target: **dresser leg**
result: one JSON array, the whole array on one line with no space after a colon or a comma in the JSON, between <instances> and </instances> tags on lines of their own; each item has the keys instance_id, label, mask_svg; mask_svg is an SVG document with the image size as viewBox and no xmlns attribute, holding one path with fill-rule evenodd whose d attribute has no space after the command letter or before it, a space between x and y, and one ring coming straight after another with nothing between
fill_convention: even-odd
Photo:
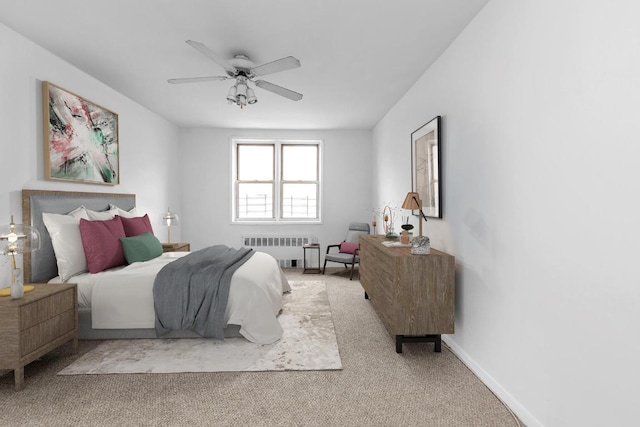
<instances>
[{"instance_id":1,"label":"dresser leg","mask_svg":"<svg viewBox=\"0 0 640 427\"><path fill-rule=\"evenodd\" d=\"M396 335L396 353L402 353L403 336L401 335Z\"/></svg>"},{"instance_id":2,"label":"dresser leg","mask_svg":"<svg viewBox=\"0 0 640 427\"><path fill-rule=\"evenodd\" d=\"M77 354L78 350L78 341L77 334L76 336L72 341L72 354Z\"/></svg>"},{"instance_id":3,"label":"dresser leg","mask_svg":"<svg viewBox=\"0 0 640 427\"><path fill-rule=\"evenodd\" d=\"M434 340L435 349L433 350L436 352L441 352L441 335L436 335L435 339Z\"/></svg>"},{"instance_id":4,"label":"dresser leg","mask_svg":"<svg viewBox=\"0 0 640 427\"><path fill-rule=\"evenodd\" d=\"M368 301L369 297L367 293L366 291L364 294L365 299L367 299Z\"/></svg>"},{"instance_id":5,"label":"dresser leg","mask_svg":"<svg viewBox=\"0 0 640 427\"><path fill-rule=\"evenodd\" d=\"M14 370L15 390L19 391L23 389L25 385L24 380L24 366L20 366L22 367L16 368Z\"/></svg>"},{"instance_id":6,"label":"dresser leg","mask_svg":"<svg viewBox=\"0 0 640 427\"><path fill-rule=\"evenodd\" d=\"M433 342L435 347L434 350L436 352L441 352L441 335L425 335L417 336L399 335L395 335L396 345L396 353L402 353L402 344L406 342L408 343L427 342Z\"/></svg>"}]
</instances>

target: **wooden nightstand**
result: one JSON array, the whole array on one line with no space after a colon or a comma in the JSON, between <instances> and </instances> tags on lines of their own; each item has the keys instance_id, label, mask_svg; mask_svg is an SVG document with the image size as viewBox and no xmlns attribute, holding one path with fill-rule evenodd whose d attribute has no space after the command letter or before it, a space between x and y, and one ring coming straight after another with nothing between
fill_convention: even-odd
<instances>
[{"instance_id":1,"label":"wooden nightstand","mask_svg":"<svg viewBox=\"0 0 640 427\"><path fill-rule=\"evenodd\" d=\"M190 243L162 243L163 251L164 252L189 252L190 250Z\"/></svg>"},{"instance_id":2,"label":"wooden nightstand","mask_svg":"<svg viewBox=\"0 0 640 427\"><path fill-rule=\"evenodd\" d=\"M74 354L78 349L77 326L77 288L75 284L36 284L34 290L25 294L21 299L13 299L9 296L0 298L0 369L14 369L15 389L20 391L24 386L24 366L65 343L71 342Z\"/></svg>"}]
</instances>

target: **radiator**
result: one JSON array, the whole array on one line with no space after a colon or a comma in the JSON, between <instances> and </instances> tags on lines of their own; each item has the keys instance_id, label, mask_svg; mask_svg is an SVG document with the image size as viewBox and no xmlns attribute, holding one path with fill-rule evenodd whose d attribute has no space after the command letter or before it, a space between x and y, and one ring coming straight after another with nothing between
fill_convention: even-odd
<instances>
[{"instance_id":1,"label":"radiator","mask_svg":"<svg viewBox=\"0 0 640 427\"><path fill-rule=\"evenodd\" d=\"M303 245L310 243L314 240L314 236L308 235L250 235L241 237L241 246L251 248L257 251L264 252L269 254L278 260L281 268L303 268Z\"/></svg>"}]
</instances>

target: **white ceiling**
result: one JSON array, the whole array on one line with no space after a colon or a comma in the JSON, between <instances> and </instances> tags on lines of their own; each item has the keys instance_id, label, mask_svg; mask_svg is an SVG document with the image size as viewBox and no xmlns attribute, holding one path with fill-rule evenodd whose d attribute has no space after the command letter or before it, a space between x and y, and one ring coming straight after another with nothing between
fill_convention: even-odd
<instances>
[{"instance_id":1,"label":"white ceiling","mask_svg":"<svg viewBox=\"0 0 640 427\"><path fill-rule=\"evenodd\" d=\"M180 126L201 126L274 129L371 129L451 43L488 0L136 0L0 0L0 21L9 27L116 90ZM266 76L262 79L304 94L302 101L295 102L255 87L258 102L243 109L226 103L226 94L233 80L173 85L167 83L168 78L224 75L223 69L184 42L189 39L199 41L228 60L238 53L246 54L257 65L291 55L299 59L303 67Z\"/></svg>"}]
</instances>

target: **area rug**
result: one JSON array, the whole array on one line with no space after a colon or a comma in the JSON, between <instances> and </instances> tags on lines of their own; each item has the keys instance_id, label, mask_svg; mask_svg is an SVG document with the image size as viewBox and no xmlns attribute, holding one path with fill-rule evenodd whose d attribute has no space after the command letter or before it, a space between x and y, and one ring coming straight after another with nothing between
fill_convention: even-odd
<instances>
[{"instance_id":1,"label":"area rug","mask_svg":"<svg viewBox=\"0 0 640 427\"><path fill-rule=\"evenodd\" d=\"M217 372L238 371L338 370L342 368L326 287L324 281L291 281L292 292L284 295L283 312L278 316L284 331L283 337L275 344L265 345L252 343L243 338L227 338L223 341L203 338L183 339L156 339L110 340L101 344L58 373L58 375L140 373Z\"/></svg>"}]
</instances>

